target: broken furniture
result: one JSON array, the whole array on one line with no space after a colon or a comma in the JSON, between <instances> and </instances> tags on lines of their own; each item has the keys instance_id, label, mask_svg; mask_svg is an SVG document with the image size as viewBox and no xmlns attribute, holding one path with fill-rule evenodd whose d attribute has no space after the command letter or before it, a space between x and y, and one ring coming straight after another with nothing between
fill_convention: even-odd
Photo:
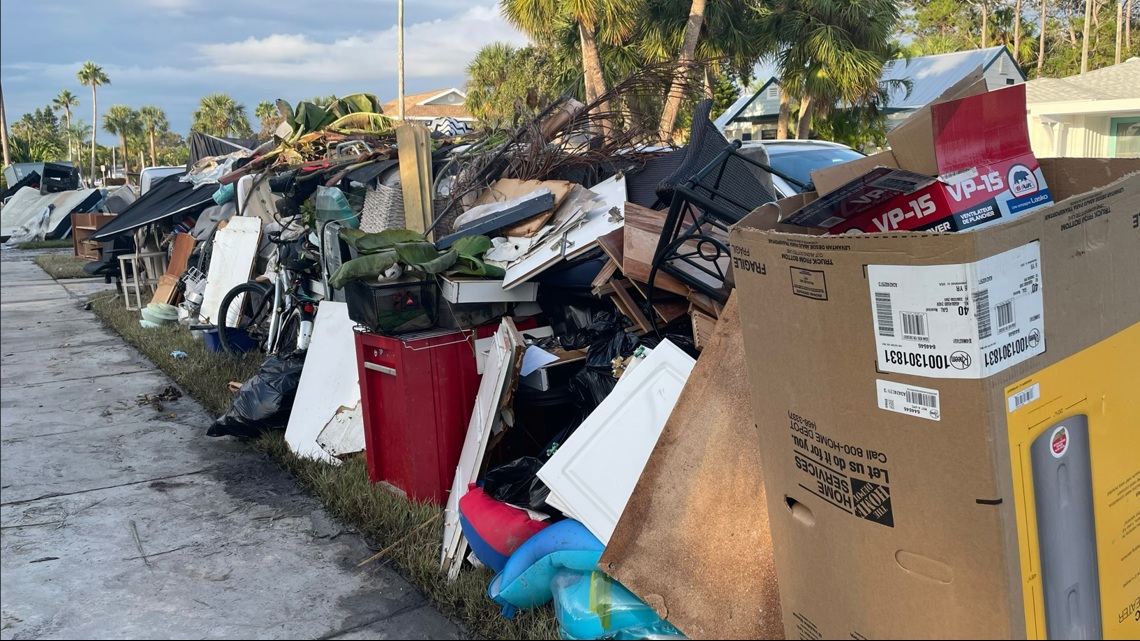
<instances>
[{"instance_id":1,"label":"broken furniture","mask_svg":"<svg viewBox=\"0 0 1140 641\"><path fill-rule=\"evenodd\" d=\"M358 330L355 338L361 405L364 421L367 465L370 479L394 487L411 499L439 504L447 501L479 383L474 352L474 332L437 329L388 337Z\"/></svg>"},{"instance_id":2,"label":"broken furniture","mask_svg":"<svg viewBox=\"0 0 1140 641\"><path fill-rule=\"evenodd\" d=\"M115 214L89 213L71 213L71 226L74 252L76 256L96 260L100 259L101 242L89 239L100 227L106 224L115 217Z\"/></svg>"},{"instance_id":3,"label":"broken furniture","mask_svg":"<svg viewBox=\"0 0 1140 641\"><path fill-rule=\"evenodd\" d=\"M118 256L121 277L120 281L126 308L133 311L140 310L146 304L143 299L143 290L149 296L154 293L159 283L159 275L166 272L167 256L166 251L158 250L146 250Z\"/></svg>"}]
</instances>

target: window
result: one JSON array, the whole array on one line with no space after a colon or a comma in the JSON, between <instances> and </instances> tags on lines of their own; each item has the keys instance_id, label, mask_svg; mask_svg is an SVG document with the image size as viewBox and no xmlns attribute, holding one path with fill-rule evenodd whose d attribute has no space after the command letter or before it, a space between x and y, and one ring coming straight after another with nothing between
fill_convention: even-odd
<instances>
[{"instance_id":1,"label":"window","mask_svg":"<svg viewBox=\"0 0 1140 641\"><path fill-rule=\"evenodd\" d=\"M1006 85L1012 85L1016 84L1016 79L1012 78L1007 78L1005 82Z\"/></svg>"},{"instance_id":2,"label":"window","mask_svg":"<svg viewBox=\"0 0 1140 641\"><path fill-rule=\"evenodd\" d=\"M1125 158L1140 158L1140 117L1129 117L1127 118L1113 118L1110 122L1110 157Z\"/></svg>"}]
</instances>

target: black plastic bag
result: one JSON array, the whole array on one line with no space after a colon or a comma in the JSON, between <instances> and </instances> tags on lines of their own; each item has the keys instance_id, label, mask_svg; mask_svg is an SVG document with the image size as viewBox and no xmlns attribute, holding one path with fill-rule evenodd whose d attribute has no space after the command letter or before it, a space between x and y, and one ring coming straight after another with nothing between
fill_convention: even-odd
<instances>
[{"instance_id":1,"label":"black plastic bag","mask_svg":"<svg viewBox=\"0 0 1140 641\"><path fill-rule=\"evenodd\" d=\"M580 349L611 338L615 333L619 333L624 329L626 321L625 317L612 310L594 312L589 324L584 328L566 332L559 335L559 340L563 349L568 350ZM568 311L577 311L570 308Z\"/></svg>"},{"instance_id":2,"label":"black plastic bag","mask_svg":"<svg viewBox=\"0 0 1140 641\"><path fill-rule=\"evenodd\" d=\"M207 432L207 437L234 436L244 438L255 437L268 430L283 430L287 425L304 364L304 353L296 353L282 358L271 357L263 363L258 373L243 384L238 392L231 409L216 421Z\"/></svg>"},{"instance_id":3,"label":"black plastic bag","mask_svg":"<svg viewBox=\"0 0 1140 641\"><path fill-rule=\"evenodd\" d=\"M585 418L610 394L618 380L613 377L613 359L629 357L642 342L637 336L621 331L617 331L589 345L584 368L570 381L570 386L580 397L579 407Z\"/></svg>"},{"instance_id":4,"label":"black plastic bag","mask_svg":"<svg viewBox=\"0 0 1140 641\"><path fill-rule=\"evenodd\" d=\"M545 502L551 490L537 477L537 472L544 465L544 460L537 457L528 456L511 461L488 471L483 480L483 492L497 501L546 513L549 509Z\"/></svg>"}]
</instances>

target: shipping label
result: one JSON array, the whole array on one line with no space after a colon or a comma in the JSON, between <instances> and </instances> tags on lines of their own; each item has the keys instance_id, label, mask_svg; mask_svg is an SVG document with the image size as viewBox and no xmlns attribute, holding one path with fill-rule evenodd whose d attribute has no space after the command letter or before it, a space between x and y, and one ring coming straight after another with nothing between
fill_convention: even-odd
<instances>
[{"instance_id":1,"label":"shipping label","mask_svg":"<svg viewBox=\"0 0 1140 641\"><path fill-rule=\"evenodd\" d=\"M882 409L935 421L940 421L940 395L938 390L893 382L880 379L876 381L878 401L878 406Z\"/></svg>"},{"instance_id":2,"label":"shipping label","mask_svg":"<svg viewBox=\"0 0 1140 641\"><path fill-rule=\"evenodd\" d=\"M1039 242L1034 242L973 263L925 266L867 265L878 366L880 371L939 378L985 378L1045 351L1040 251Z\"/></svg>"}]
</instances>

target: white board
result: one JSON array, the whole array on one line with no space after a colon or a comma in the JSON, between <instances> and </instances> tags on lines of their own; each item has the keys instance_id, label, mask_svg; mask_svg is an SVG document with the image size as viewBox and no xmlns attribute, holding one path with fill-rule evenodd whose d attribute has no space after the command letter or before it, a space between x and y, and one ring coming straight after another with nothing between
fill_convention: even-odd
<instances>
[{"instance_id":1,"label":"white board","mask_svg":"<svg viewBox=\"0 0 1140 641\"><path fill-rule=\"evenodd\" d=\"M454 580L458 575L468 545L460 529L458 502L467 492L468 485L476 480L480 470L489 440L501 421L501 408L503 395L517 374L516 367L525 348L524 340L515 327L511 318L503 319L487 358L461 455L444 514L444 534L440 570L447 570L449 580Z\"/></svg>"},{"instance_id":2,"label":"white board","mask_svg":"<svg viewBox=\"0 0 1140 641\"><path fill-rule=\"evenodd\" d=\"M323 450L333 457L338 457L365 451L365 442L363 416L359 402L353 407L341 406L321 431L317 438L317 442Z\"/></svg>"},{"instance_id":3,"label":"white board","mask_svg":"<svg viewBox=\"0 0 1140 641\"><path fill-rule=\"evenodd\" d=\"M522 259L507 268L503 284L503 290L510 290L564 260L581 254L596 246L599 237L621 227L624 223L624 207L626 200L626 189L624 175L618 174L587 190L577 186L557 210L549 230L539 233L542 240ZM621 214L620 219L611 220L610 211L616 206Z\"/></svg>"},{"instance_id":4,"label":"white board","mask_svg":"<svg viewBox=\"0 0 1140 641\"><path fill-rule=\"evenodd\" d=\"M607 544L696 361L666 339L632 371L625 372L614 389L539 471L538 476L550 489L558 503L575 515L603 544Z\"/></svg>"},{"instance_id":5,"label":"white board","mask_svg":"<svg viewBox=\"0 0 1140 641\"><path fill-rule=\"evenodd\" d=\"M360 402L360 392L353 327L355 323L349 317L346 303L323 300L318 306L313 332L284 438L296 455L338 465L340 460L328 454L317 441L318 436L342 406L353 407Z\"/></svg>"},{"instance_id":6,"label":"white board","mask_svg":"<svg viewBox=\"0 0 1140 641\"><path fill-rule=\"evenodd\" d=\"M232 288L249 280L258 248L261 230L261 220L253 217L234 216L228 222L225 228L218 230L214 237L207 277L207 281L200 310L203 323L218 323L217 315L223 298Z\"/></svg>"}]
</instances>

